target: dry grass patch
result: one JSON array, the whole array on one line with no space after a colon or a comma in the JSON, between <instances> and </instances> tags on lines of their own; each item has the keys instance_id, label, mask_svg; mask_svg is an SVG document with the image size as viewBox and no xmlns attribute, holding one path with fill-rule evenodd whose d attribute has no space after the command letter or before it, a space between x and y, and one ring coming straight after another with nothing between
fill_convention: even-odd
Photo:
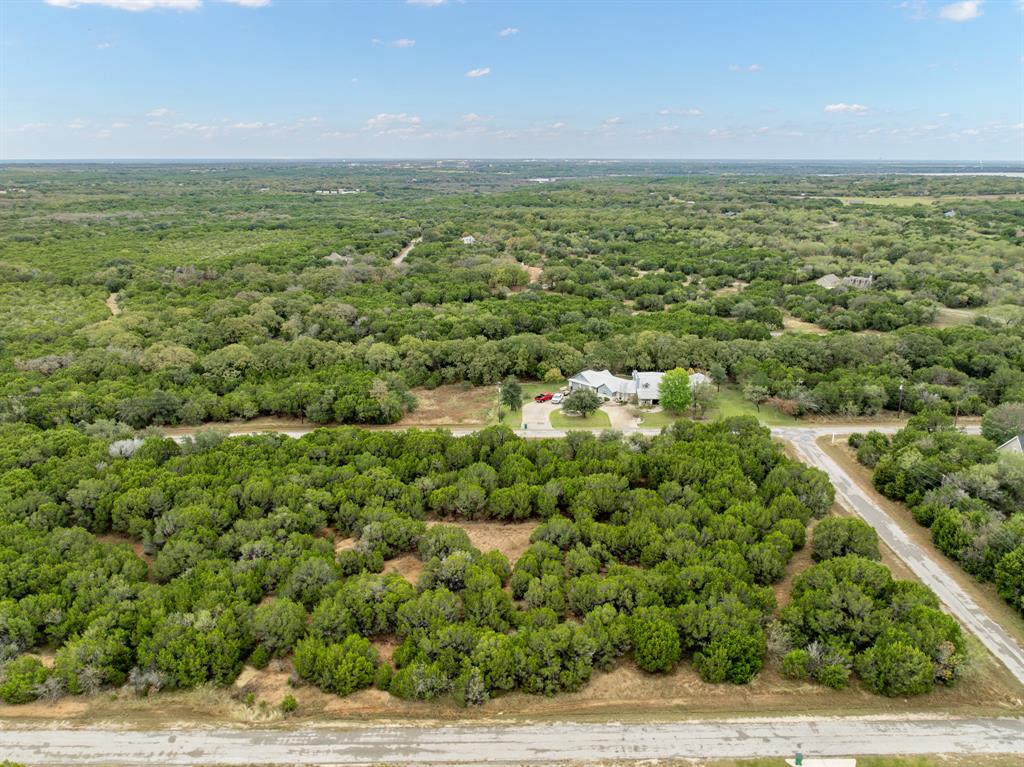
<instances>
[{"instance_id":1,"label":"dry grass patch","mask_svg":"<svg viewBox=\"0 0 1024 767\"><path fill-rule=\"evenodd\" d=\"M496 394L494 387L452 384L440 386L434 389L418 388L411 390L418 402L417 410L403 417L398 425L402 427L424 427L462 425L486 425L489 411L493 408Z\"/></svg>"}]
</instances>

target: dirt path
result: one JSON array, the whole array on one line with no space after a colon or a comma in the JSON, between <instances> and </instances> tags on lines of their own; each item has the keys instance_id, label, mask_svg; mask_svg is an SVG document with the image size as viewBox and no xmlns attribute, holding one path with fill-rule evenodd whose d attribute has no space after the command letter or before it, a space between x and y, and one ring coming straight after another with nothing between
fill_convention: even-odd
<instances>
[{"instance_id":1,"label":"dirt path","mask_svg":"<svg viewBox=\"0 0 1024 767\"><path fill-rule=\"evenodd\" d=\"M370 727L351 727L292 730L239 729L140 731L112 729L0 730L0 750L6 758L35 765L218 765L251 763L300 765L331 764L466 764L591 763L615 760L619 764L644 760L748 758L791 755L800 748L809 756L957 754L1024 754L1024 720L1015 718L976 719L799 718L677 722L665 724L591 724L568 722L529 725Z\"/></svg>"},{"instance_id":2,"label":"dirt path","mask_svg":"<svg viewBox=\"0 0 1024 767\"><path fill-rule=\"evenodd\" d=\"M113 316L118 316L122 314L122 310L118 303L119 294L117 292L113 292L106 299L105 303Z\"/></svg>"},{"instance_id":3,"label":"dirt path","mask_svg":"<svg viewBox=\"0 0 1024 767\"><path fill-rule=\"evenodd\" d=\"M418 243L422 242L422 237L415 238L396 255L392 260L392 264L396 266L402 263L415 247Z\"/></svg>"}]
</instances>

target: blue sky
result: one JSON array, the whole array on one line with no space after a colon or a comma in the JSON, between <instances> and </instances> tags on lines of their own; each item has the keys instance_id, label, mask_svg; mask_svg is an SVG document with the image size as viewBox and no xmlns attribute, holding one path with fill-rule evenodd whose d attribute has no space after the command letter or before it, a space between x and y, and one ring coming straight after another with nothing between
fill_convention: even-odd
<instances>
[{"instance_id":1,"label":"blue sky","mask_svg":"<svg viewBox=\"0 0 1024 767\"><path fill-rule=\"evenodd\" d=\"M1024 160L1024 0L839 2L439 2L435 0L352 3L250 0L0 0L0 157L5 159L431 157L569 157Z\"/></svg>"}]
</instances>

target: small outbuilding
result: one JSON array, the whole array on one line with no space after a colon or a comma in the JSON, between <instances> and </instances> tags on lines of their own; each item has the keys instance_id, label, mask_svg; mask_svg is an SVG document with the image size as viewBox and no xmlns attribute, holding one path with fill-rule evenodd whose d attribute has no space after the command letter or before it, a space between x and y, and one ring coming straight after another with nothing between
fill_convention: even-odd
<instances>
[{"instance_id":1,"label":"small outbuilding","mask_svg":"<svg viewBox=\"0 0 1024 767\"><path fill-rule=\"evenodd\" d=\"M842 280L836 275L832 273L829 273L815 280L815 284L828 290L832 290L842 284Z\"/></svg>"},{"instance_id":2,"label":"small outbuilding","mask_svg":"<svg viewBox=\"0 0 1024 767\"><path fill-rule=\"evenodd\" d=\"M461 238L461 242L466 245L471 245L475 244L476 240L473 235L468 235Z\"/></svg>"}]
</instances>

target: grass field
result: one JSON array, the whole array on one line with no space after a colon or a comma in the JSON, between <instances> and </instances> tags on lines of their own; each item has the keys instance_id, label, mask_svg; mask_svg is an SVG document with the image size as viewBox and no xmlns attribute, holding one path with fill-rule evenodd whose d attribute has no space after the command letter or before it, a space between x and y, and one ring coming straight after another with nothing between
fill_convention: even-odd
<instances>
[{"instance_id":1,"label":"grass field","mask_svg":"<svg viewBox=\"0 0 1024 767\"><path fill-rule=\"evenodd\" d=\"M766 426L780 426L797 425L802 422L798 419L787 415L770 406L762 405L759 409L752 403L745 399L740 391L733 387L723 387L716 397L715 405L707 414L708 419L737 416L753 416Z\"/></svg>"},{"instance_id":2,"label":"grass field","mask_svg":"<svg viewBox=\"0 0 1024 767\"><path fill-rule=\"evenodd\" d=\"M737 387L725 386L716 394L715 403L702 420L713 420L720 417L745 416L753 416L766 426L783 426L800 424L800 420L787 415L770 406L762 405L759 411L753 403L745 399ZM655 412L648 412L638 409L632 411L641 418L640 426L644 428L664 428L687 416L678 416L663 410Z\"/></svg>"},{"instance_id":3,"label":"grass field","mask_svg":"<svg viewBox=\"0 0 1024 767\"><path fill-rule=\"evenodd\" d=\"M578 416L570 416L565 414L560 410L554 410L550 416L550 420L552 427L562 429L607 428L611 425L608 415L602 411L598 410L585 418Z\"/></svg>"}]
</instances>

